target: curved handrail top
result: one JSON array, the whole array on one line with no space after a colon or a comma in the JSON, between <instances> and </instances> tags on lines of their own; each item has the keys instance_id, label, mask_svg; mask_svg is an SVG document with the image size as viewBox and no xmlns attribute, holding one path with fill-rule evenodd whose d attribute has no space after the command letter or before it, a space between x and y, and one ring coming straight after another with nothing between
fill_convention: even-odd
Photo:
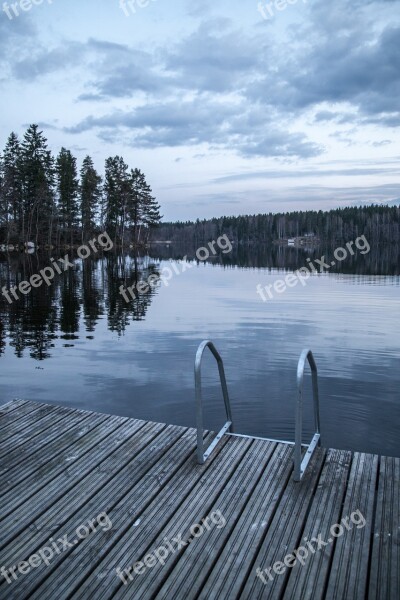
<instances>
[{"instance_id":1,"label":"curved handrail top","mask_svg":"<svg viewBox=\"0 0 400 600\"><path fill-rule=\"evenodd\" d=\"M308 360L312 373L317 373L317 367L312 351L309 349L304 349L301 354L298 364L297 373L297 384L299 391L303 384L305 366L306 360Z\"/></svg>"},{"instance_id":2,"label":"curved handrail top","mask_svg":"<svg viewBox=\"0 0 400 600\"><path fill-rule=\"evenodd\" d=\"M201 366L201 362L204 351L208 347L218 363L222 363L222 359L219 353L211 340L204 340L199 346L196 353L195 362L195 371L198 372Z\"/></svg>"}]
</instances>

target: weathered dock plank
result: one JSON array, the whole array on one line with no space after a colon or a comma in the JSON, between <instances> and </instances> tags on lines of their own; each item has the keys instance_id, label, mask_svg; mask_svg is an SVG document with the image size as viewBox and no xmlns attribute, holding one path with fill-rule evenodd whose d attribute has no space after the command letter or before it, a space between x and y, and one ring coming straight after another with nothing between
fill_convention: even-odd
<instances>
[{"instance_id":1,"label":"weathered dock plank","mask_svg":"<svg viewBox=\"0 0 400 600\"><path fill-rule=\"evenodd\" d=\"M116 530L119 535L118 544L113 547L98 567L95 574L98 582L94 589L96 597L100 599L109 598L124 584L116 575L116 567L124 569L133 565L153 547L157 547L156 541L158 536L170 538L179 535L183 535L182 527L186 528L192 524L192 511L201 509L205 502L212 502L213 497L209 495L210 488L207 482L219 480L222 486L228 479L251 442L243 440L240 445L233 445L232 452L222 452L226 447L232 445L228 439L209 462L202 466L196 464L194 455L195 437L193 436L192 454L175 476L166 483L161 496L163 500L160 505L160 494L156 495L149 505L143 495L143 488L137 498L133 519L127 524L125 515L117 512L115 519ZM75 592L74 597L83 599L88 595L87 578ZM80 555L76 554L72 566L72 574ZM87 547L97 542L93 540L85 540ZM212 494L217 493L218 488L213 487ZM135 585L135 596L138 589ZM177 519L181 520L175 525Z\"/></svg>"},{"instance_id":2,"label":"weathered dock plank","mask_svg":"<svg viewBox=\"0 0 400 600\"><path fill-rule=\"evenodd\" d=\"M125 438L144 426L145 422L135 421L129 422L125 419L121 421L115 417L103 419L104 415L97 415L99 420L91 429L86 425L81 431L80 437L68 448L47 463L30 477L19 483L11 490L2 497L2 513L0 517L0 524L3 511L5 515L13 513L15 524L12 532L14 536L17 528L22 529L29 524L49 506L53 504L57 499L64 497L67 492L78 485L87 474L99 468L103 460L114 452ZM17 494L14 510L12 499L13 494ZM0 545L4 544L4 535L3 530ZM28 488L25 482L29 482Z\"/></svg>"},{"instance_id":3,"label":"weathered dock plank","mask_svg":"<svg viewBox=\"0 0 400 600\"><path fill-rule=\"evenodd\" d=\"M10 543L0 553L0 563L5 561L11 562L16 560L19 552L31 548L33 553L37 545L44 544L51 531L54 536L61 527L65 527L70 516L76 514L81 509L85 510L86 504L85 500L90 502L96 493L100 493L102 502L106 496L105 484L122 470L126 461L135 459L142 449L157 436L159 432L166 428L162 425L147 424L127 438L127 443L122 444L117 448L116 452L107 458L101 463L100 467L89 472L79 485L73 487L59 498L51 505L46 505L45 500L36 502L42 509L33 514L25 511L26 519L24 523L18 523L10 532ZM27 534L27 526L32 525ZM27 509L32 502L28 501ZM130 470L128 477L133 475Z\"/></svg>"},{"instance_id":4,"label":"weathered dock plank","mask_svg":"<svg viewBox=\"0 0 400 600\"><path fill-rule=\"evenodd\" d=\"M381 457L380 469L372 554L370 580L370 599L382 600L399 597L400 583L400 458Z\"/></svg>"},{"instance_id":5,"label":"weathered dock plank","mask_svg":"<svg viewBox=\"0 0 400 600\"><path fill-rule=\"evenodd\" d=\"M291 569L287 586L285 590L285 598L292 599L313 600L323 596L327 586L334 549L332 534L330 530L333 525L340 523L346 486L351 464L351 452L336 450L328 450L325 462L308 518L297 547L303 546L309 554L304 559L304 565L299 562Z\"/></svg>"},{"instance_id":6,"label":"weathered dock plank","mask_svg":"<svg viewBox=\"0 0 400 600\"><path fill-rule=\"evenodd\" d=\"M296 483L290 478L277 508L266 536L255 558L254 566L249 575L243 591L240 597L247 599L254 598L272 598L279 597L284 590L289 570L285 568L281 575L273 573L272 579L268 576L263 579L257 573L257 569L271 568L276 562L283 562L284 557L300 545L300 538L322 467L325 454L324 450L318 449L311 459L308 469L299 483Z\"/></svg>"},{"instance_id":7,"label":"weathered dock plank","mask_svg":"<svg viewBox=\"0 0 400 600\"><path fill-rule=\"evenodd\" d=\"M55 432L55 425L60 423L59 431L64 431L69 428L70 423L74 423L77 416L82 421L90 416L84 416L78 413L69 413L67 409L61 407L59 411L56 409L38 419L32 427L25 427L18 433L8 434L4 433L0 433L0 458L4 466L8 463L15 466L15 457L11 454L18 452L20 456L28 454L30 455L45 444L50 442ZM46 432L47 428L52 431Z\"/></svg>"},{"instance_id":8,"label":"weathered dock plank","mask_svg":"<svg viewBox=\"0 0 400 600\"><path fill-rule=\"evenodd\" d=\"M0 408L0 598L10 600L118 599L163 600L182 597L187 600L276 599L398 599L400 595L400 460L346 451L318 449L300 483L292 481L293 445L248 437L224 436L205 465L196 464L196 430L17 400ZM104 526L82 537L76 533L102 513ZM32 565L28 562L46 547L53 555ZM61 549L53 544L63 539L70 541ZM159 560L155 554L163 547L167 554ZM205 432L206 443L215 435Z\"/></svg>"},{"instance_id":9,"label":"weathered dock plank","mask_svg":"<svg viewBox=\"0 0 400 600\"><path fill-rule=\"evenodd\" d=\"M20 410L10 412L5 416L1 422L0 437L0 444L8 443L13 435L19 436L23 433L27 433L33 428L40 427L40 420L57 408L49 405L40 406L25 404Z\"/></svg>"},{"instance_id":10,"label":"weathered dock plank","mask_svg":"<svg viewBox=\"0 0 400 600\"><path fill-rule=\"evenodd\" d=\"M44 435L39 435L35 438L27 441L22 444L12 448L1 460L1 471L6 478L7 486L7 491L17 482L31 474L57 455L57 453L62 451L63 445L67 446L71 444L71 433L73 436L73 431L78 432L82 429L82 424L86 419L90 419L90 415L82 415L79 410L68 415L63 414L53 420ZM0 482L0 497L3 492Z\"/></svg>"},{"instance_id":11,"label":"weathered dock plank","mask_svg":"<svg viewBox=\"0 0 400 600\"><path fill-rule=\"evenodd\" d=\"M26 401L22 400L14 400L0 406L0 430L11 421L22 418L26 413L35 410L37 407ZM11 415L12 411L16 411L15 415Z\"/></svg>"},{"instance_id":12,"label":"weathered dock plank","mask_svg":"<svg viewBox=\"0 0 400 600\"><path fill-rule=\"evenodd\" d=\"M24 405L29 405L31 404L27 401L23 399L14 399L0 405L0 420L4 416L10 412L14 410L19 409Z\"/></svg>"},{"instance_id":13,"label":"weathered dock plank","mask_svg":"<svg viewBox=\"0 0 400 600\"><path fill-rule=\"evenodd\" d=\"M364 526L355 526L341 536L337 538L331 571L326 596L327 600L364 600L367 596L367 588L372 531L377 476L378 472L378 457L374 455L355 453L352 463L343 509L343 516L346 518L358 510L365 520Z\"/></svg>"},{"instance_id":14,"label":"weathered dock plank","mask_svg":"<svg viewBox=\"0 0 400 600\"><path fill-rule=\"evenodd\" d=\"M185 551L183 557L168 574L162 573L165 581L157 595L160 598L170 598L174 593L186 598L195 594L200 590L213 566L217 561L221 553L227 546L227 542L232 538L233 530L246 507L266 469L273 458L277 445L271 442L269 447L263 442L256 440L246 456L245 465L236 472L222 492L212 510L220 512L227 524L222 528L213 528L198 539L193 538L190 545Z\"/></svg>"},{"instance_id":15,"label":"weathered dock plank","mask_svg":"<svg viewBox=\"0 0 400 600\"><path fill-rule=\"evenodd\" d=\"M202 586L199 598L210 600L217 598L233 597L243 588L251 569L257 552L270 526L273 517L288 483L292 469L293 448L289 445L278 444L268 466L258 482L246 507L235 524L229 539L218 559L213 565L209 565L210 572L203 586L201 581L194 582L194 587Z\"/></svg>"}]
</instances>

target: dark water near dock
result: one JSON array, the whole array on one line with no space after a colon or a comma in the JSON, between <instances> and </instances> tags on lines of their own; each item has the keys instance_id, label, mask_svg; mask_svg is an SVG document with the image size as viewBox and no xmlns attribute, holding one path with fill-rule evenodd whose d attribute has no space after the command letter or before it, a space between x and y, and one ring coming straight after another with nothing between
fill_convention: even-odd
<instances>
[{"instance_id":1,"label":"dark water near dock","mask_svg":"<svg viewBox=\"0 0 400 600\"><path fill-rule=\"evenodd\" d=\"M50 286L43 285L10 304L3 297L0 306L0 337L1 403L19 398L189 426L195 425L193 363L198 343L211 337L224 358L236 432L290 440L294 439L294 405L296 397L296 366L302 348L312 348L320 373L321 421L323 445L400 456L400 281L399 248L393 245L372 250L369 254L351 256L325 273L311 276L304 286L298 284L264 303L256 292L257 285L267 286L313 259L332 254L332 249L240 248L204 262L193 260L194 249L154 246L147 256L105 254L98 258L76 259L74 267L56 277ZM0 256L1 286L18 283L50 264L50 256L11 254ZM204 363L204 393L206 400L206 426L215 429L224 420L216 367L208 356ZM153 287L128 304L118 291L121 283L126 287L155 274L167 266L173 274L167 283ZM311 396L305 420L306 437L312 433Z\"/></svg>"}]
</instances>

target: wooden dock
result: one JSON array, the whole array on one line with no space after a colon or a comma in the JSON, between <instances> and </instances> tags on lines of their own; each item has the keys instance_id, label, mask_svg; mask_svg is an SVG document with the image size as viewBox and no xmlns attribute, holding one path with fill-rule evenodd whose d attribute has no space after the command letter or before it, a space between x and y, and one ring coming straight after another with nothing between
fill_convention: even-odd
<instances>
[{"instance_id":1,"label":"wooden dock","mask_svg":"<svg viewBox=\"0 0 400 600\"><path fill-rule=\"evenodd\" d=\"M0 600L107 599L255 599L262 598L352 600L400 598L400 459L331 449L318 449L300 483L291 480L293 445L226 434L206 464L199 466L195 459L196 431L191 429L23 401L16 401L0 407ZM119 576L116 570L135 566L136 572ZM347 527L333 528L345 520Z\"/></svg>"}]
</instances>

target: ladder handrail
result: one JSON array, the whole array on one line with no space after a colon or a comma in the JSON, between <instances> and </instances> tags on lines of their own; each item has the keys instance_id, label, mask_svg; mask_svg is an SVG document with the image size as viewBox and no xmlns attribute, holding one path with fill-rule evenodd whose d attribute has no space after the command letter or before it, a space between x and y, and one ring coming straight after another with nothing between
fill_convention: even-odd
<instances>
[{"instance_id":1,"label":"ladder handrail","mask_svg":"<svg viewBox=\"0 0 400 600\"><path fill-rule=\"evenodd\" d=\"M197 436L197 460L199 464L204 464L219 441L228 430L233 431L233 423L229 397L222 358L211 340L204 340L199 346L196 355L194 368L195 382L196 412ZM225 424L205 451L203 438L204 434L203 423L202 391L201 380L201 365L203 354L207 347L217 361L227 420Z\"/></svg>"},{"instance_id":2,"label":"ladder handrail","mask_svg":"<svg viewBox=\"0 0 400 600\"><path fill-rule=\"evenodd\" d=\"M301 354L298 364L297 373L297 383L298 393L296 405L295 441L294 458L294 481L300 481L303 475L313 453L317 445L320 445L320 425L319 404L318 381L318 373L316 363L311 349L305 349ZM303 460L301 460L302 434L303 400L303 384L306 361L308 361L312 374L313 397L315 426L316 431L309 445Z\"/></svg>"}]
</instances>

